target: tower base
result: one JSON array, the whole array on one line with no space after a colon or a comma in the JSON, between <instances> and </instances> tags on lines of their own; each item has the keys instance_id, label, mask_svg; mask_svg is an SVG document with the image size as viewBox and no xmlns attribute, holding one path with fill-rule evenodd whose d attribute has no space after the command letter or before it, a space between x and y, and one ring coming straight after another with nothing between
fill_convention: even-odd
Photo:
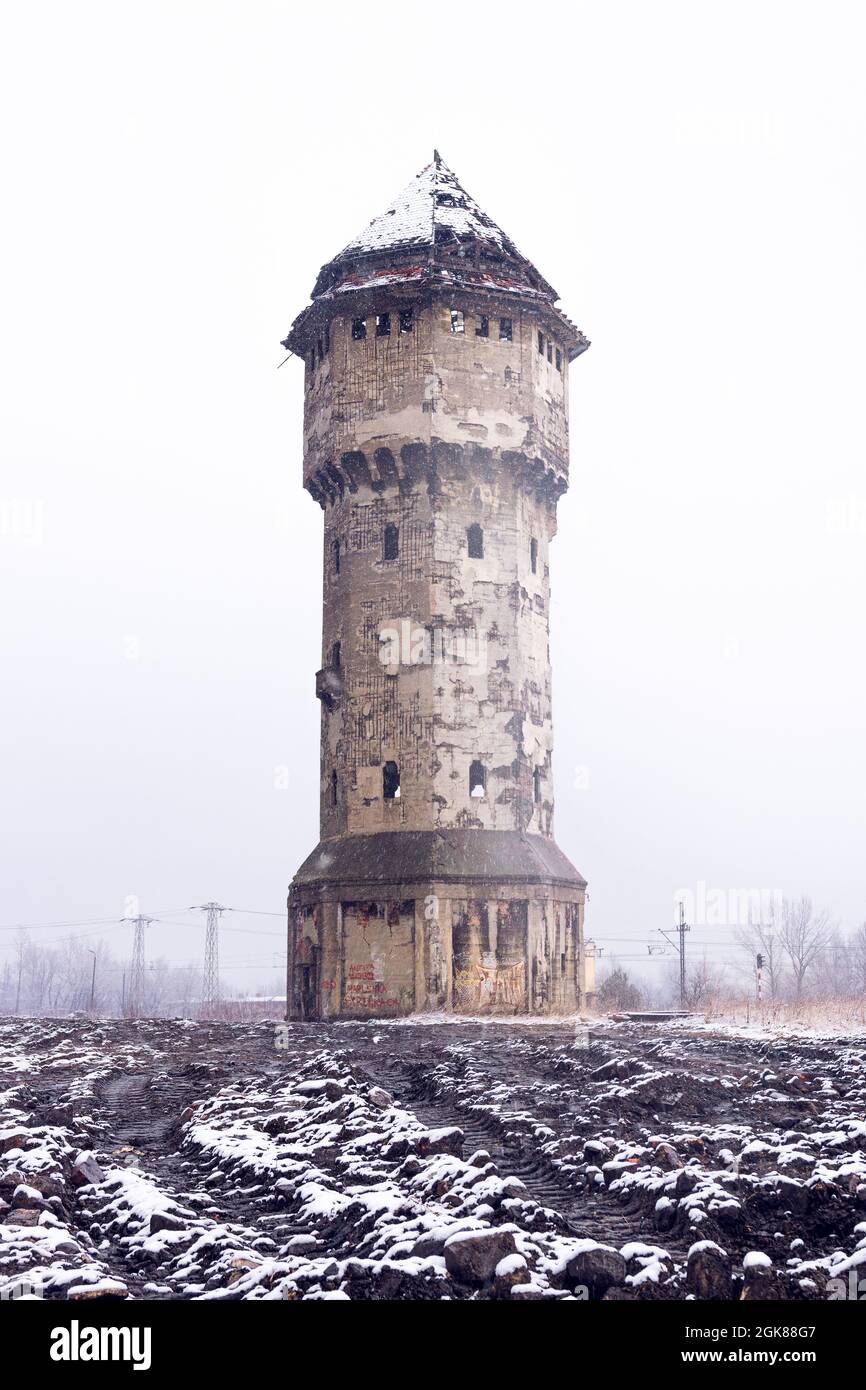
<instances>
[{"instance_id":1,"label":"tower base","mask_svg":"<svg viewBox=\"0 0 866 1390\"><path fill-rule=\"evenodd\" d=\"M586 986L583 921L586 882L552 840L515 831L441 830L356 834L321 842L297 872L289 891L287 1013L289 1019L380 1018L435 1011L467 1015L556 1014L575 1012L585 1002Z\"/></svg>"}]
</instances>

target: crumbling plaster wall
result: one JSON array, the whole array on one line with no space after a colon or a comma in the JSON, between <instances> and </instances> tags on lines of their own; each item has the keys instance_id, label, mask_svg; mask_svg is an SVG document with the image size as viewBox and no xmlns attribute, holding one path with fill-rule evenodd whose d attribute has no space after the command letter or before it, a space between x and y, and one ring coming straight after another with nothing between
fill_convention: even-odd
<instances>
[{"instance_id":1,"label":"crumbling plaster wall","mask_svg":"<svg viewBox=\"0 0 866 1390\"><path fill-rule=\"evenodd\" d=\"M449 826L553 833L551 682L548 651L549 547L555 531L555 493L526 485L514 458L555 446L554 467L564 478L567 435L566 377L537 350L538 316L511 308L512 342L498 341L498 316L489 316L490 339L475 338L476 315L466 308L463 333L453 333L448 302L415 311L412 333L400 333L395 309L388 338L377 338L372 315L365 340L352 340L350 317L332 323L329 354L307 376L305 473L321 476L325 460L338 458L351 486L337 486L325 508L323 669L339 643L341 695L323 706L321 740L321 832L324 839L348 831ZM400 798L383 797L382 766L387 760L400 766ZM469 767L475 759L483 764L487 780L484 798L469 797ZM382 630L400 632L400 659L383 666ZM389 523L399 529L398 558L384 559L384 530ZM476 522L483 530L483 558L469 557L468 528ZM414 661L416 638L429 635L434 661ZM436 661L439 640L446 651L464 643L464 661Z\"/></svg>"},{"instance_id":2,"label":"crumbling plaster wall","mask_svg":"<svg viewBox=\"0 0 866 1390\"><path fill-rule=\"evenodd\" d=\"M293 1007L299 1016L302 974L312 960L317 963L318 1016L378 1017L431 1010L474 1014L572 1012L586 1000L582 975L582 896L566 889L540 893L520 885L498 885L496 897L478 897L477 887L431 884L413 897L397 899L334 896L332 890L313 906L297 904L292 912L293 934L290 952L300 968L294 971Z\"/></svg>"}]
</instances>

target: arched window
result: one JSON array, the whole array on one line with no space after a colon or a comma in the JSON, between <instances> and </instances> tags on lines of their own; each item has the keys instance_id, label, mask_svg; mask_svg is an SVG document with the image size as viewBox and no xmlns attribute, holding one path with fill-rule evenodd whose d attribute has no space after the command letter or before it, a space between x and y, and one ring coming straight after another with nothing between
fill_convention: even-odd
<instances>
[{"instance_id":1,"label":"arched window","mask_svg":"<svg viewBox=\"0 0 866 1390\"><path fill-rule=\"evenodd\" d=\"M399 552L399 529L394 523L389 523L384 527L383 544L383 557L385 561L397 560Z\"/></svg>"},{"instance_id":2,"label":"arched window","mask_svg":"<svg viewBox=\"0 0 866 1390\"><path fill-rule=\"evenodd\" d=\"M387 761L383 767L383 799L398 799L400 795L400 775L398 765L392 761Z\"/></svg>"},{"instance_id":3,"label":"arched window","mask_svg":"<svg viewBox=\"0 0 866 1390\"><path fill-rule=\"evenodd\" d=\"M469 775L469 788L470 796L476 798L480 798L485 796L486 786L486 772L483 764L479 760L475 760L470 764Z\"/></svg>"},{"instance_id":4,"label":"arched window","mask_svg":"<svg viewBox=\"0 0 866 1390\"><path fill-rule=\"evenodd\" d=\"M336 807L338 798L338 779L336 770L332 770L330 780L330 798L332 807Z\"/></svg>"},{"instance_id":5,"label":"arched window","mask_svg":"<svg viewBox=\"0 0 866 1390\"><path fill-rule=\"evenodd\" d=\"M333 573L336 575L340 573L341 554L340 539L335 539L332 544L332 559Z\"/></svg>"},{"instance_id":6,"label":"arched window","mask_svg":"<svg viewBox=\"0 0 866 1390\"><path fill-rule=\"evenodd\" d=\"M539 804L541 800L541 771L537 766L533 772L533 781L534 801Z\"/></svg>"},{"instance_id":7,"label":"arched window","mask_svg":"<svg viewBox=\"0 0 866 1390\"><path fill-rule=\"evenodd\" d=\"M484 552L484 544L483 531L481 527L478 523L474 523L467 529L468 551L469 558L483 558Z\"/></svg>"}]
</instances>

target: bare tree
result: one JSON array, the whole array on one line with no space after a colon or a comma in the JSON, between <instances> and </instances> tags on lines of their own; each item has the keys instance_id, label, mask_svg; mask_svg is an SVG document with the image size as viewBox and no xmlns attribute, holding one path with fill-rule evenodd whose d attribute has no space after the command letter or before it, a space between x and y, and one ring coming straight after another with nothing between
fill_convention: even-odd
<instances>
[{"instance_id":1,"label":"bare tree","mask_svg":"<svg viewBox=\"0 0 866 1390\"><path fill-rule=\"evenodd\" d=\"M784 954L779 931L780 924L775 907L771 902L768 912L758 920L750 920L748 924L738 929L735 934L737 942L750 957L748 972L753 978L758 953L762 956L762 966L767 998L774 1002L781 994L784 977Z\"/></svg>"},{"instance_id":2,"label":"bare tree","mask_svg":"<svg viewBox=\"0 0 866 1390\"><path fill-rule=\"evenodd\" d=\"M834 926L827 910L815 914L810 897L804 896L796 900L783 900L781 907L781 919L779 931L779 942L792 971L796 1000L801 1000L806 977L826 948Z\"/></svg>"}]
</instances>

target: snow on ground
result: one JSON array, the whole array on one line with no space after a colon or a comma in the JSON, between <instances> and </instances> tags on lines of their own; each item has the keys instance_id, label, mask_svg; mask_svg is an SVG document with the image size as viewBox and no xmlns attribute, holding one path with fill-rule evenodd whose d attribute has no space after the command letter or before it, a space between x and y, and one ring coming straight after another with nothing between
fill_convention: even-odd
<instances>
[{"instance_id":1,"label":"snow on ground","mask_svg":"<svg viewBox=\"0 0 866 1390\"><path fill-rule=\"evenodd\" d=\"M29 1279L49 1298L326 1299L816 1298L828 1296L828 1282L866 1265L866 1067L860 1038L769 1038L675 1024L593 1026L589 1047L569 1020L528 1028L503 1020L289 1025L278 1048L273 1025L190 1024L174 1021L98 1022L79 1020L0 1020L0 1289Z\"/></svg>"}]
</instances>

